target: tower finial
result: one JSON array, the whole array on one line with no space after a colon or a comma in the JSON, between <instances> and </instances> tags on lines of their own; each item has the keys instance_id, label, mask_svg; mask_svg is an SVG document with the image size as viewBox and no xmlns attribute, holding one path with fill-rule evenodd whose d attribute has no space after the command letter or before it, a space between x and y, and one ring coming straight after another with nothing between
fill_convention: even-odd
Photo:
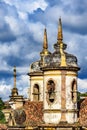
<instances>
[{"instance_id":1,"label":"tower finial","mask_svg":"<svg viewBox=\"0 0 87 130\"><path fill-rule=\"evenodd\" d=\"M16 66L14 66L14 88L16 88Z\"/></svg>"},{"instance_id":2,"label":"tower finial","mask_svg":"<svg viewBox=\"0 0 87 130\"><path fill-rule=\"evenodd\" d=\"M44 32L44 36L43 45L43 49L48 49L48 45L47 36L47 32L45 27Z\"/></svg>"},{"instance_id":3,"label":"tower finial","mask_svg":"<svg viewBox=\"0 0 87 130\"><path fill-rule=\"evenodd\" d=\"M59 20L58 33L57 39L59 42L63 40L62 27L61 17L60 16Z\"/></svg>"}]
</instances>

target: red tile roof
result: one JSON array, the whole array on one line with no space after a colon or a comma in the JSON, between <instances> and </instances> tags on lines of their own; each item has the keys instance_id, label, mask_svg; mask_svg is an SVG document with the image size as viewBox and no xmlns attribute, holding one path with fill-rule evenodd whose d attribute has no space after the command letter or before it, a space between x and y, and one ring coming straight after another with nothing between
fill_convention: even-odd
<instances>
[{"instance_id":1,"label":"red tile roof","mask_svg":"<svg viewBox=\"0 0 87 130\"><path fill-rule=\"evenodd\" d=\"M87 128L87 98L84 99L86 100L83 100L80 106L79 119L80 122L82 126L86 126Z\"/></svg>"},{"instance_id":2,"label":"red tile roof","mask_svg":"<svg viewBox=\"0 0 87 130\"><path fill-rule=\"evenodd\" d=\"M26 101L24 105L24 109L26 113L27 117L26 115L26 122L27 126L36 126L42 123L43 123L43 102L38 102L30 101Z\"/></svg>"},{"instance_id":3,"label":"red tile roof","mask_svg":"<svg viewBox=\"0 0 87 130\"><path fill-rule=\"evenodd\" d=\"M0 130L7 130L7 126L4 124L0 124Z\"/></svg>"}]
</instances>

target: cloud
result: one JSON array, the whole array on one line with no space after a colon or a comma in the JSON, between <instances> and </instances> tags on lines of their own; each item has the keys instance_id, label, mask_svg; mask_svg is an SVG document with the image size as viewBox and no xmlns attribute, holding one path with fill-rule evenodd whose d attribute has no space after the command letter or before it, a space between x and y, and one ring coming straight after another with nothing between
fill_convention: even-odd
<instances>
[{"instance_id":1,"label":"cloud","mask_svg":"<svg viewBox=\"0 0 87 130\"><path fill-rule=\"evenodd\" d=\"M32 12L38 9L38 8L42 8L40 9L45 10L46 6L47 8L47 3L43 0L26 0L28 1L22 0L17 1L19 0L12 0L14 1L8 0L4 0L5 3L10 5L11 6L15 6L16 7L18 11L25 12L34 13Z\"/></svg>"},{"instance_id":2,"label":"cloud","mask_svg":"<svg viewBox=\"0 0 87 130\"><path fill-rule=\"evenodd\" d=\"M11 96L11 91L13 87L13 83L14 85L13 81L13 77L7 80L3 79L0 81L0 98L1 96L3 100L9 100L9 96ZM28 97L28 93L29 81L29 77L26 75L20 75L22 76L18 76L17 79L17 86L19 95L23 95L24 97ZM9 81L9 82L6 81L10 80Z\"/></svg>"},{"instance_id":3,"label":"cloud","mask_svg":"<svg viewBox=\"0 0 87 130\"><path fill-rule=\"evenodd\" d=\"M1 0L0 3L0 81L3 87L5 85L8 86L8 82L7 79L12 79L13 67L15 65L17 66L18 72L18 78L17 82L19 82L19 86L21 94L22 92L26 93L26 91L27 87L20 88L22 80L26 86L27 86L27 82L24 77L26 77L27 76L21 77L21 75L26 75L24 74L28 73L29 65L33 62L37 61L40 57L39 52L43 51L42 50L44 27L48 28L47 29L47 33L49 46L49 50L54 51L53 46L54 42L55 44L57 40L58 26L58 18L61 16L63 28L63 34L64 40L63 40L67 45L67 49L66 51L77 56L79 65L82 68L79 72L79 76L80 82L86 82L83 80L87 78L86 70L87 72L87 66L86 68L87 60L87 43L86 45L87 39L87 18L86 20L87 12L87 0L82 0L84 1L78 0L72 0L74 1L66 0L68 1L62 0L25 0ZM9 86L11 85L12 87L12 82L10 83L9 81ZM3 77L4 79L4 84L2 82ZM82 91L81 89L82 85L80 85L80 90ZM23 78L24 78L26 82L23 81Z\"/></svg>"},{"instance_id":4,"label":"cloud","mask_svg":"<svg viewBox=\"0 0 87 130\"><path fill-rule=\"evenodd\" d=\"M87 92L87 79L78 79L78 90L81 92Z\"/></svg>"},{"instance_id":5,"label":"cloud","mask_svg":"<svg viewBox=\"0 0 87 130\"><path fill-rule=\"evenodd\" d=\"M11 84L7 84L6 81L2 80L1 82L0 80L0 97L4 100L8 100L11 92L11 88L12 88ZM11 83L11 82L10 81L10 83Z\"/></svg>"}]
</instances>

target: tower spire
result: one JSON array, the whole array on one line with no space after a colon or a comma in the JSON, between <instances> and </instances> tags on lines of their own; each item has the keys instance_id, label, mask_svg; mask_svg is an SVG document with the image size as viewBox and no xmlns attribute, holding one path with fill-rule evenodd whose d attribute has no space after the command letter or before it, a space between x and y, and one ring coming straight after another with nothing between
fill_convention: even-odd
<instances>
[{"instance_id":1,"label":"tower spire","mask_svg":"<svg viewBox=\"0 0 87 130\"><path fill-rule=\"evenodd\" d=\"M47 33L46 29L45 27L44 32L43 44L43 48L41 52L40 51L41 60L40 62L42 66L43 65L45 64L45 59L44 61L45 56L52 54L48 51L48 46Z\"/></svg>"},{"instance_id":2,"label":"tower spire","mask_svg":"<svg viewBox=\"0 0 87 130\"><path fill-rule=\"evenodd\" d=\"M48 45L47 36L47 32L45 27L44 32L44 36L43 45L43 49L48 49Z\"/></svg>"},{"instance_id":3,"label":"tower spire","mask_svg":"<svg viewBox=\"0 0 87 130\"><path fill-rule=\"evenodd\" d=\"M13 97L18 95L18 89L16 87L16 66L14 66L14 71L13 69L14 75L13 73L14 77L14 87L12 89L12 93L11 91L12 97Z\"/></svg>"},{"instance_id":4,"label":"tower spire","mask_svg":"<svg viewBox=\"0 0 87 130\"><path fill-rule=\"evenodd\" d=\"M16 66L14 66L14 88L16 88Z\"/></svg>"},{"instance_id":5,"label":"tower spire","mask_svg":"<svg viewBox=\"0 0 87 130\"><path fill-rule=\"evenodd\" d=\"M62 25L61 18L59 18L59 22L58 31L57 41L58 39L59 43L63 40L62 27Z\"/></svg>"}]
</instances>

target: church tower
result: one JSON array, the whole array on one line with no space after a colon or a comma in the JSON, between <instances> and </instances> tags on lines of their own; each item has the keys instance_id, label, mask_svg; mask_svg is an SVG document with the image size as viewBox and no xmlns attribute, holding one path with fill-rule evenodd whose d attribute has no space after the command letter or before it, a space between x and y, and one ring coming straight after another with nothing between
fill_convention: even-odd
<instances>
[{"instance_id":1,"label":"church tower","mask_svg":"<svg viewBox=\"0 0 87 130\"><path fill-rule=\"evenodd\" d=\"M67 45L63 43L62 25L61 18L59 20L58 33L57 42L54 46L55 51L50 55L46 57L45 56L46 66L42 67L44 78L43 77L44 87L44 119L45 123L49 123L56 124L64 122L65 123L73 123L77 122L77 76L79 68L77 64L77 59L74 55L68 54L65 50L67 46Z\"/></svg>"},{"instance_id":2,"label":"church tower","mask_svg":"<svg viewBox=\"0 0 87 130\"><path fill-rule=\"evenodd\" d=\"M57 41L54 45L54 52L52 53L48 51L48 48L47 33L45 28L44 33L43 48L41 54L40 52L41 59L31 64L30 69L30 74L29 72L30 80L30 100L33 101L43 101L44 111L43 118L45 123L59 124L60 123L68 123L72 124L76 122L77 122L77 78L78 72L80 68L79 68L77 63L77 59L74 55L70 54L65 51L67 46L63 41L62 25L61 18L59 20L58 30Z\"/></svg>"}]
</instances>

